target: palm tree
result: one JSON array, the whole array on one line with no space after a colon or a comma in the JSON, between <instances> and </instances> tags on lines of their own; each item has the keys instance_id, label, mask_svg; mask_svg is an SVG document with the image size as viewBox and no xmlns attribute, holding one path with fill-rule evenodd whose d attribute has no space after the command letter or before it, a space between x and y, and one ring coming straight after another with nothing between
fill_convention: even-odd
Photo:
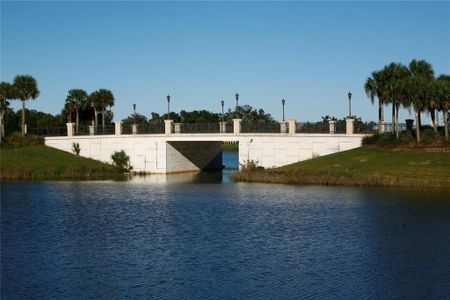
<instances>
[{"instance_id":1,"label":"palm tree","mask_svg":"<svg viewBox=\"0 0 450 300\"><path fill-rule=\"evenodd\" d=\"M383 87L382 72L378 71L374 71L371 75L367 80L364 87L366 94L370 99L373 105L375 97L379 98L378 99L378 123L379 133L382 133L382 122L384 121L383 110L383 104L385 100L383 96Z\"/></svg>"},{"instance_id":2,"label":"palm tree","mask_svg":"<svg viewBox=\"0 0 450 300\"><path fill-rule=\"evenodd\" d=\"M14 78L13 87L15 96L14 98L22 100L22 121L21 119L22 134L25 135L25 102L26 100L38 98L39 92L36 80L32 76L28 75L19 75Z\"/></svg>"},{"instance_id":3,"label":"palm tree","mask_svg":"<svg viewBox=\"0 0 450 300\"><path fill-rule=\"evenodd\" d=\"M114 105L114 97L111 91L106 89L99 89L91 94L89 97L90 102L92 107L94 108L95 125L96 129L98 125L98 117L97 119L98 111L100 110L102 114L102 129L104 132L105 126L105 114L107 107L110 107Z\"/></svg>"},{"instance_id":4,"label":"palm tree","mask_svg":"<svg viewBox=\"0 0 450 300\"><path fill-rule=\"evenodd\" d=\"M384 93L392 104L392 125L395 130L397 140L399 137L398 112L399 108L401 104L401 86L400 81L404 79L409 76L409 71L407 67L400 63L391 63L382 70L383 74L385 77L386 83L384 87Z\"/></svg>"},{"instance_id":5,"label":"palm tree","mask_svg":"<svg viewBox=\"0 0 450 300\"><path fill-rule=\"evenodd\" d=\"M405 105L410 105L414 108L416 123L416 135L417 143L420 143L421 139L420 134L420 128L419 123L420 111L425 107L425 103L424 96L427 92L427 81L422 78L418 77L409 77L401 81L402 94L405 100Z\"/></svg>"},{"instance_id":6,"label":"palm tree","mask_svg":"<svg viewBox=\"0 0 450 300\"><path fill-rule=\"evenodd\" d=\"M444 122L445 134L445 138L448 143L449 139L449 120L450 98L450 75L440 75L437 80L437 90L439 101L439 106L440 108L443 112Z\"/></svg>"},{"instance_id":7,"label":"palm tree","mask_svg":"<svg viewBox=\"0 0 450 300\"><path fill-rule=\"evenodd\" d=\"M409 69L411 76L416 77L420 77L426 80L430 81L434 80L434 72L432 67L430 63L429 63L424 60L418 60L414 59L410 62L409 67ZM430 111L433 124L433 128L435 128L435 116L434 111L432 114L431 112L434 108L430 107L435 104L430 101L429 105L424 104L424 108L422 108L422 110L426 108ZM418 122L416 126L421 126L420 119L420 111L419 113L419 124Z\"/></svg>"},{"instance_id":8,"label":"palm tree","mask_svg":"<svg viewBox=\"0 0 450 300\"><path fill-rule=\"evenodd\" d=\"M81 89L72 89L68 91L68 94L66 98L66 103L71 103L71 107L76 113L76 132L80 131L79 130L79 111L85 107L86 107L88 98L87 92Z\"/></svg>"},{"instance_id":9,"label":"palm tree","mask_svg":"<svg viewBox=\"0 0 450 300\"><path fill-rule=\"evenodd\" d=\"M6 82L1 82L0 85L0 141L1 141L5 134L4 127L4 117L7 112L9 109L9 104L8 99L13 99L14 97L13 90L11 84Z\"/></svg>"}]
</instances>

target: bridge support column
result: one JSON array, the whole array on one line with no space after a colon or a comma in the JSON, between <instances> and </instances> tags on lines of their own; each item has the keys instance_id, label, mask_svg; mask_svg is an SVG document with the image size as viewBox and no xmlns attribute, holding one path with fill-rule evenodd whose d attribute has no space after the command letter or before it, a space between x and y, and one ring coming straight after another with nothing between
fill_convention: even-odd
<instances>
[{"instance_id":1,"label":"bridge support column","mask_svg":"<svg viewBox=\"0 0 450 300\"><path fill-rule=\"evenodd\" d=\"M181 132L181 124L183 123L174 123L174 130L176 134L182 133Z\"/></svg>"},{"instance_id":2,"label":"bridge support column","mask_svg":"<svg viewBox=\"0 0 450 300\"><path fill-rule=\"evenodd\" d=\"M165 126L165 134L169 135L172 134L173 120L164 120Z\"/></svg>"},{"instance_id":3,"label":"bridge support column","mask_svg":"<svg viewBox=\"0 0 450 300\"><path fill-rule=\"evenodd\" d=\"M381 125L379 129L379 133L381 134L385 133L385 123L383 119L381 122Z\"/></svg>"},{"instance_id":4,"label":"bridge support column","mask_svg":"<svg viewBox=\"0 0 450 300\"><path fill-rule=\"evenodd\" d=\"M290 119L289 122L289 134L293 134L292 135L296 133L296 120L294 119Z\"/></svg>"},{"instance_id":5,"label":"bridge support column","mask_svg":"<svg viewBox=\"0 0 450 300\"><path fill-rule=\"evenodd\" d=\"M336 121L332 120L330 121L329 122L329 133L331 134L335 134L336 132Z\"/></svg>"},{"instance_id":6,"label":"bridge support column","mask_svg":"<svg viewBox=\"0 0 450 300\"><path fill-rule=\"evenodd\" d=\"M349 135L354 133L354 121L356 121L352 118L347 118L346 121L346 134L348 134Z\"/></svg>"},{"instance_id":7,"label":"bridge support column","mask_svg":"<svg viewBox=\"0 0 450 300\"><path fill-rule=\"evenodd\" d=\"M280 123L280 133L284 133L282 134L288 133L288 122L283 122L285 121L281 122Z\"/></svg>"},{"instance_id":8,"label":"bridge support column","mask_svg":"<svg viewBox=\"0 0 450 300\"><path fill-rule=\"evenodd\" d=\"M121 135L122 133L122 121L117 121L113 122L115 123L115 135Z\"/></svg>"},{"instance_id":9,"label":"bridge support column","mask_svg":"<svg viewBox=\"0 0 450 300\"><path fill-rule=\"evenodd\" d=\"M236 134L240 134L241 132L241 125L242 119L233 119L233 133Z\"/></svg>"},{"instance_id":10,"label":"bridge support column","mask_svg":"<svg viewBox=\"0 0 450 300\"><path fill-rule=\"evenodd\" d=\"M226 133L226 122L220 122L220 133Z\"/></svg>"},{"instance_id":11,"label":"bridge support column","mask_svg":"<svg viewBox=\"0 0 450 300\"><path fill-rule=\"evenodd\" d=\"M67 136L71 137L72 136L74 135L75 129L75 124L73 123L66 123L67 129Z\"/></svg>"}]
</instances>

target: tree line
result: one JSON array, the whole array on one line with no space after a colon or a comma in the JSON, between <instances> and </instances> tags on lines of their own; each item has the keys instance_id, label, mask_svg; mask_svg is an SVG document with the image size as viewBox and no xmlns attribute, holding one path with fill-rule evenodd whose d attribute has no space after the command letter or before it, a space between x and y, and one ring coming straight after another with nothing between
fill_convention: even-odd
<instances>
[{"instance_id":1,"label":"tree line","mask_svg":"<svg viewBox=\"0 0 450 300\"><path fill-rule=\"evenodd\" d=\"M431 115L432 125L436 137L438 137L438 124L437 119L439 111L443 114L445 137L447 142L449 139L449 123L448 112L450 108L450 75L442 74L436 78L431 64L424 60L419 60L413 59L408 66L398 63L391 63L380 70L374 71L367 79L364 86L364 90L373 104L376 97L378 100L378 126L381 134L382 122L384 121L383 106L389 104L392 106L392 128L394 128L396 139L399 139L399 130L398 114L400 107L410 110L413 109L415 114L416 132L416 137L417 143L421 143L421 114L425 112Z\"/></svg>"}]
</instances>

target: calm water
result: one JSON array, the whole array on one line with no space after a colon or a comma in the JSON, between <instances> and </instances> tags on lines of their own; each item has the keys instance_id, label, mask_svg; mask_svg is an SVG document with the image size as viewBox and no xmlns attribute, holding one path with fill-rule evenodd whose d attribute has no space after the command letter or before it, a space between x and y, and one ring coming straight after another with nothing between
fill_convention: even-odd
<instances>
[{"instance_id":1,"label":"calm water","mask_svg":"<svg viewBox=\"0 0 450 300\"><path fill-rule=\"evenodd\" d=\"M407 299L450 299L450 200L441 193L399 191L375 189L249 184L235 184L227 180L227 174L139 177L123 182L3 182L1 188L1 299L57 298L62 299L141 299L150 298L173 299L274 299L323 298L362 299L400 298ZM225 163L236 160L235 154L226 153Z\"/></svg>"}]
</instances>

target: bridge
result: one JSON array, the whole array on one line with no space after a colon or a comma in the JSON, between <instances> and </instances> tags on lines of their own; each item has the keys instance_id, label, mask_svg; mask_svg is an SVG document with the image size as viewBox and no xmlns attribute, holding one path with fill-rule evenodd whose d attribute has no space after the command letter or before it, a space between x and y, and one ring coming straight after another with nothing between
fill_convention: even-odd
<instances>
[{"instance_id":1,"label":"bridge","mask_svg":"<svg viewBox=\"0 0 450 300\"><path fill-rule=\"evenodd\" d=\"M249 161L255 161L258 165L266 168L277 167L321 156L351 149L361 146L362 138L367 134L354 134L354 119L348 118L346 122L346 133L336 133L334 120L329 122L329 133L302 133L296 121L282 122L277 125L279 132L273 132L273 128L259 131L271 131L269 132L244 132L241 119L234 119L231 127L224 122L218 124L219 132L183 132L182 124L174 124L172 120L165 120L163 133L139 134L135 124L129 134L123 132L122 122L115 122L114 132L109 132L105 134L96 134L93 128L88 135L76 135L74 123L67 123L67 136L45 137L45 145L72 153L73 143L78 143L80 147L80 155L104 162L111 163L111 155L116 151L124 150L130 158L130 163L134 171L148 173L170 173L187 172L222 168L222 143L234 142L239 144L239 164L244 165Z\"/></svg>"}]
</instances>

